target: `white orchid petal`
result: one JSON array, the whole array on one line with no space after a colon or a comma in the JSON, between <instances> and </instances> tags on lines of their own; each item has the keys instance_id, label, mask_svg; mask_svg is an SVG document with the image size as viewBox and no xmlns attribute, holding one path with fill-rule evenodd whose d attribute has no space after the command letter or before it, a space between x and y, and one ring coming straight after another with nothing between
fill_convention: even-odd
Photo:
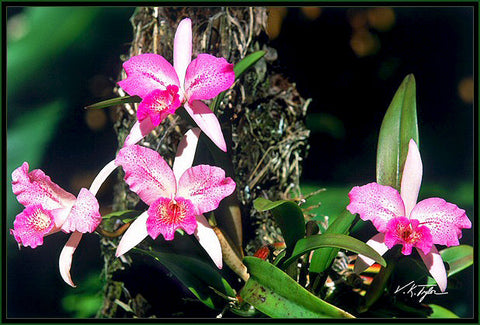
<instances>
[{"instance_id":1,"label":"white orchid petal","mask_svg":"<svg viewBox=\"0 0 480 325\"><path fill-rule=\"evenodd\" d=\"M73 255L82 237L83 233L78 232L73 232L66 244L62 250L59 259L59 268L62 279L68 284L73 287L76 287L71 278L70 272L72 261Z\"/></svg>"},{"instance_id":2,"label":"white orchid petal","mask_svg":"<svg viewBox=\"0 0 480 325\"><path fill-rule=\"evenodd\" d=\"M191 60L192 52L192 24L190 19L186 18L181 21L178 26L176 32L174 40L174 50L173 48L174 56L174 67L179 79L181 85L184 85L185 74L188 66Z\"/></svg>"},{"instance_id":3,"label":"white orchid petal","mask_svg":"<svg viewBox=\"0 0 480 325\"><path fill-rule=\"evenodd\" d=\"M92 183L89 189L90 193L91 192L95 197L97 193L101 186L112 172L117 168L117 165L115 164L115 160L112 160L100 171Z\"/></svg>"},{"instance_id":4,"label":"white orchid petal","mask_svg":"<svg viewBox=\"0 0 480 325\"><path fill-rule=\"evenodd\" d=\"M385 235L382 233L378 233L366 242L366 244L373 248L376 252L382 255L386 253L388 249L384 242ZM359 254L354 265L354 272L358 274L362 273L364 271L376 262L372 259L363 255Z\"/></svg>"},{"instance_id":5,"label":"white orchid petal","mask_svg":"<svg viewBox=\"0 0 480 325\"><path fill-rule=\"evenodd\" d=\"M141 140L152 131L155 127L152 123L150 117L148 117L141 121L137 121L133 126L131 130L124 143L124 146L128 146L133 145L140 141Z\"/></svg>"},{"instance_id":6,"label":"white orchid petal","mask_svg":"<svg viewBox=\"0 0 480 325\"><path fill-rule=\"evenodd\" d=\"M178 146L176 156L173 165L173 171L177 182L185 171L192 166L199 138L201 131L199 128L193 128L188 131L185 134Z\"/></svg>"},{"instance_id":7,"label":"white orchid petal","mask_svg":"<svg viewBox=\"0 0 480 325\"><path fill-rule=\"evenodd\" d=\"M146 224L146 221L148 217L147 211L145 211L133 222L124 234L118 245L115 256L118 257L124 254L141 242L144 238L145 239L148 235Z\"/></svg>"},{"instance_id":8,"label":"white orchid petal","mask_svg":"<svg viewBox=\"0 0 480 325\"><path fill-rule=\"evenodd\" d=\"M200 244L205 250L219 269L223 268L222 267L222 254L221 245L219 240L211 226L208 223L207 219L202 215L196 216L197 222L197 228L194 234Z\"/></svg>"},{"instance_id":9,"label":"white orchid petal","mask_svg":"<svg viewBox=\"0 0 480 325\"><path fill-rule=\"evenodd\" d=\"M409 148L404 167L402 177L400 194L404 203L405 207L405 215L408 219L412 210L416 204L421 184L422 178L423 169L422 162L419 150L414 140L412 138L409 143Z\"/></svg>"},{"instance_id":10,"label":"white orchid petal","mask_svg":"<svg viewBox=\"0 0 480 325\"><path fill-rule=\"evenodd\" d=\"M447 285L447 275L445 267L441 256L435 246L433 246L429 254L425 255L421 250L417 248L417 250L425 265L436 282L442 293L446 291Z\"/></svg>"}]
</instances>

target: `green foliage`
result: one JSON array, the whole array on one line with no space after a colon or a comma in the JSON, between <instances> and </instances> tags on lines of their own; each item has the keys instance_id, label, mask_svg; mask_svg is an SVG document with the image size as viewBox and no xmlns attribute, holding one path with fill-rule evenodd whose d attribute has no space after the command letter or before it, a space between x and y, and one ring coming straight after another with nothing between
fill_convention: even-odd
<instances>
[{"instance_id":1,"label":"green foliage","mask_svg":"<svg viewBox=\"0 0 480 325\"><path fill-rule=\"evenodd\" d=\"M257 198L254 202L254 207L259 211L268 211L270 210L281 230L287 247L287 256L289 256L293 250L298 240L304 237L305 233L305 223L303 213L298 204L291 201L283 200L273 202L263 198Z\"/></svg>"},{"instance_id":2,"label":"green foliage","mask_svg":"<svg viewBox=\"0 0 480 325\"><path fill-rule=\"evenodd\" d=\"M326 270L330 265L337 254L340 248L320 248L314 252L311 262L310 267L310 272L320 273ZM324 234L342 234L347 235L352 224L355 219L355 216L345 209L326 230Z\"/></svg>"},{"instance_id":3,"label":"green foliage","mask_svg":"<svg viewBox=\"0 0 480 325\"><path fill-rule=\"evenodd\" d=\"M220 292L223 296L235 297L235 292L229 284L213 266L195 258L183 255L156 251L150 251L134 248L134 251L151 256L161 263L181 281L199 300L207 306L213 309L218 308L224 308L225 302L221 295L217 294L216 291Z\"/></svg>"},{"instance_id":4,"label":"green foliage","mask_svg":"<svg viewBox=\"0 0 480 325\"><path fill-rule=\"evenodd\" d=\"M460 246L455 246L444 249L439 252L444 262L448 263L449 267L447 275L448 277L452 276L473 265L473 247L468 245L458 245ZM427 284L432 285L436 285L436 281L432 278L428 276L428 280Z\"/></svg>"},{"instance_id":5,"label":"green foliage","mask_svg":"<svg viewBox=\"0 0 480 325\"><path fill-rule=\"evenodd\" d=\"M274 318L354 318L350 314L332 305L313 295L297 283L286 274L271 264L258 258L252 257L245 257L244 262L251 276L240 293L241 297L263 313Z\"/></svg>"},{"instance_id":6,"label":"green foliage","mask_svg":"<svg viewBox=\"0 0 480 325\"><path fill-rule=\"evenodd\" d=\"M297 243L291 257L282 264L283 267L295 261L296 258L312 250L319 249L317 248L332 247L348 250L371 258L381 265L386 266L385 260L372 248L361 241L352 237L341 234L329 233L324 234L313 235L303 239L300 239Z\"/></svg>"},{"instance_id":7,"label":"green foliage","mask_svg":"<svg viewBox=\"0 0 480 325\"><path fill-rule=\"evenodd\" d=\"M433 312L429 317L430 318L459 318L456 314L449 310L441 306L433 304L430 304L429 307L432 308Z\"/></svg>"},{"instance_id":8,"label":"green foliage","mask_svg":"<svg viewBox=\"0 0 480 325\"><path fill-rule=\"evenodd\" d=\"M85 107L87 109L100 109L128 103L137 103L141 102L141 98L137 96L122 96L124 97L120 97L114 98L96 103Z\"/></svg>"},{"instance_id":9,"label":"green foliage","mask_svg":"<svg viewBox=\"0 0 480 325\"><path fill-rule=\"evenodd\" d=\"M98 274L93 273L88 276L86 280L82 281L82 285L77 288L70 288L66 291L68 292L62 300L62 306L64 310L72 314L72 317L79 318L87 318L94 317L101 305L102 305L103 299L101 292L103 285Z\"/></svg>"},{"instance_id":10,"label":"green foliage","mask_svg":"<svg viewBox=\"0 0 480 325\"><path fill-rule=\"evenodd\" d=\"M399 191L403 168L408 150L408 145L411 138L419 145L419 141L416 108L416 93L414 76L411 74L405 78L395 94L393 99L384 117L379 134L377 153L376 173L377 183L393 187Z\"/></svg>"}]
</instances>

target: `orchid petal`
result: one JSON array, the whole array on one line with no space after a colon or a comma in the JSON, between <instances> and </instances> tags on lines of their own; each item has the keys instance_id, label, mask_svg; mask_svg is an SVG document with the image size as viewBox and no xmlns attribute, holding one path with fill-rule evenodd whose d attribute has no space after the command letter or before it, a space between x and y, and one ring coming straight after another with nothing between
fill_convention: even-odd
<instances>
[{"instance_id":1,"label":"orchid petal","mask_svg":"<svg viewBox=\"0 0 480 325\"><path fill-rule=\"evenodd\" d=\"M98 174L92 183L89 189L90 192L95 196L100 188L101 186L112 172L118 167L115 163L115 160L112 160L104 167L102 169Z\"/></svg>"},{"instance_id":2,"label":"orchid petal","mask_svg":"<svg viewBox=\"0 0 480 325\"><path fill-rule=\"evenodd\" d=\"M133 126L131 129L129 134L125 140L124 144L124 148L126 146L130 146L135 144L141 140L153 130L155 129L155 127L152 122L150 118L151 117L147 117L141 121L137 121Z\"/></svg>"},{"instance_id":3,"label":"orchid petal","mask_svg":"<svg viewBox=\"0 0 480 325\"><path fill-rule=\"evenodd\" d=\"M148 213L149 217L146 222L147 232L155 240L160 233L164 236L165 240L173 240L176 229L183 229L189 235L193 234L197 226L192 202L186 198L177 197L173 200L161 197L149 206Z\"/></svg>"},{"instance_id":4,"label":"orchid petal","mask_svg":"<svg viewBox=\"0 0 480 325\"><path fill-rule=\"evenodd\" d=\"M413 209L411 213L411 219L416 219L423 225L428 227L432 235L433 243L442 245L451 246L459 245L458 239L462 237L461 229L466 228L471 228L471 223L465 213L465 210L458 208L455 204L449 203L440 198L429 198L418 203Z\"/></svg>"},{"instance_id":5,"label":"orchid petal","mask_svg":"<svg viewBox=\"0 0 480 325\"><path fill-rule=\"evenodd\" d=\"M199 128L194 128L187 131L177 147L177 151L175 159L173 165L173 170L176 180L179 180L181 176L187 169L191 167L193 163L198 142L201 131Z\"/></svg>"},{"instance_id":6,"label":"orchid petal","mask_svg":"<svg viewBox=\"0 0 480 325\"><path fill-rule=\"evenodd\" d=\"M195 214L197 215L211 211L217 208L221 200L234 192L236 184L230 177L225 178L225 172L222 168L206 165L200 165L187 169L178 182L178 189L177 196L185 198L191 201L195 208Z\"/></svg>"},{"instance_id":7,"label":"orchid petal","mask_svg":"<svg viewBox=\"0 0 480 325\"><path fill-rule=\"evenodd\" d=\"M54 227L55 223L51 212L42 208L40 204L28 205L21 213L17 215L14 224L14 229L11 229L10 232L18 243L26 247L29 246L35 248L43 244L43 237L47 235Z\"/></svg>"},{"instance_id":8,"label":"orchid petal","mask_svg":"<svg viewBox=\"0 0 480 325\"><path fill-rule=\"evenodd\" d=\"M126 253L145 239L148 235L146 223L148 216L148 212L146 211L139 216L135 219L127 230L123 235L117 247L115 255L117 257L119 257Z\"/></svg>"},{"instance_id":9,"label":"orchid petal","mask_svg":"<svg viewBox=\"0 0 480 325\"><path fill-rule=\"evenodd\" d=\"M174 114L176 109L181 105L178 93L179 88L174 85L170 85L164 90L156 89L147 95L138 106L137 115L138 120L142 121L148 117L149 117L154 127L156 127L170 114Z\"/></svg>"},{"instance_id":10,"label":"orchid petal","mask_svg":"<svg viewBox=\"0 0 480 325\"><path fill-rule=\"evenodd\" d=\"M66 244L62 250L59 259L59 268L62 279L68 284L73 287L76 287L71 278L70 272L72 261L73 255L82 237L83 233L79 232L73 232Z\"/></svg>"},{"instance_id":11,"label":"orchid petal","mask_svg":"<svg viewBox=\"0 0 480 325\"><path fill-rule=\"evenodd\" d=\"M385 244L384 240L385 236L383 233L378 233L365 243L374 249L375 251L381 255L385 254L388 250L388 248ZM359 254L354 265L354 272L358 274L362 273L364 271L376 262L372 259L363 255Z\"/></svg>"},{"instance_id":12,"label":"orchid petal","mask_svg":"<svg viewBox=\"0 0 480 325\"><path fill-rule=\"evenodd\" d=\"M174 67L177 74L179 80L182 85L184 84L185 74L188 66L191 61L192 51L192 24L190 18L184 18L179 24L177 28L174 40L173 56L174 62Z\"/></svg>"},{"instance_id":13,"label":"orchid petal","mask_svg":"<svg viewBox=\"0 0 480 325\"><path fill-rule=\"evenodd\" d=\"M358 213L363 221L371 220L378 231L383 233L387 230L386 226L389 220L399 216L404 216L404 204L398 191L391 187L382 185L375 183L370 183L361 187L357 186L355 187L349 192L350 203L346 208L353 214Z\"/></svg>"},{"instance_id":14,"label":"orchid petal","mask_svg":"<svg viewBox=\"0 0 480 325\"><path fill-rule=\"evenodd\" d=\"M443 261L441 256L435 246L432 246L431 252L426 255L421 251L423 250L417 249L417 250L425 265L436 282L442 292L446 291L447 285L447 275Z\"/></svg>"},{"instance_id":15,"label":"orchid petal","mask_svg":"<svg viewBox=\"0 0 480 325\"><path fill-rule=\"evenodd\" d=\"M97 200L91 192L84 188L82 188L79 193L76 201L72 207L69 215L62 226L62 230L66 232L73 232L75 231L83 233L92 233L98 226L102 220L99 210L99 205Z\"/></svg>"},{"instance_id":16,"label":"orchid petal","mask_svg":"<svg viewBox=\"0 0 480 325\"><path fill-rule=\"evenodd\" d=\"M154 90L157 89L165 90L168 85L175 85L180 88L179 80L174 68L165 58L157 54L148 53L131 57L128 61L124 62L123 66L127 74L127 78L117 83L123 90L131 96L137 95L143 99L145 97Z\"/></svg>"},{"instance_id":17,"label":"orchid petal","mask_svg":"<svg viewBox=\"0 0 480 325\"><path fill-rule=\"evenodd\" d=\"M160 197L170 197L174 195L176 191L176 181L173 172L165 160L161 157L159 153L151 149L136 145L125 147L120 150L115 161L117 165L121 165L125 172L125 182L129 185L131 190L139 195L139 196L146 204L151 205L154 201Z\"/></svg>"},{"instance_id":18,"label":"orchid petal","mask_svg":"<svg viewBox=\"0 0 480 325\"><path fill-rule=\"evenodd\" d=\"M70 206L74 203L75 199L74 195L66 191L52 181L50 177L45 174L42 170L38 169L34 170L29 173L29 164L25 161L22 166L13 171L12 176L12 188L13 192L17 197L18 201L25 206L37 204L41 204L44 209L49 210Z\"/></svg>"},{"instance_id":19,"label":"orchid petal","mask_svg":"<svg viewBox=\"0 0 480 325\"><path fill-rule=\"evenodd\" d=\"M405 216L409 217L411 212L417 201L419 191L422 179L422 170L423 168L420 153L416 144L412 138L409 143L409 148L404 167L402 176L400 193L404 203L405 207Z\"/></svg>"},{"instance_id":20,"label":"orchid petal","mask_svg":"<svg viewBox=\"0 0 480 325\"><path fill-rule=\"evenodd\" d=\"M206 218L202 215L196 215L197 224L197 228L194 234L200 244L205 250L218 268L222 270L222 251L220 242L215 232L209 224Z\"/></svg>"},{"instance_id":21,"label":"orchid petal","mask_svg":"<svg viewBox=\"0 0 480 325\"><path fill-rule=\"evenodd\" d=\"M199 54L195 59L191 61L186 70L184 88L186 97L189 103L195 100L203 100L212 99L222 92L230 88L235 80L235 74L233 68L233 64L228 63L224 58L220 58L207 54Z\"/></svg>"},{"instance_id":22,"label":"orchid petal","mask_svg":"<svg viewBox=\"0 0 480 325\"><path fill-rule=\"evenodd\" d=\"M192 118L198 126L212 141L216 145L223 151L226 152L227 148L220 124L216 116L210 109L207 105L200 101L194 101L191 103L184 103L184 107L187 112Z\"/></svg>"}]
</instances>

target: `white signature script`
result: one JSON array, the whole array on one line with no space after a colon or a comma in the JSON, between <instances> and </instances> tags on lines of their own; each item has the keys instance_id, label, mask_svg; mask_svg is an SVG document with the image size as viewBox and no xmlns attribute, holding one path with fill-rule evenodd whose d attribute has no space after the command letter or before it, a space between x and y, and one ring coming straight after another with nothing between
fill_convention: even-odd
<instances>
[{"instance_id":1,"label":"white signature script","mask_svg":"<svg viewBox=\"0 0 480 325\"><path fill-rule=\"evenodd\" d=\"M407 284L403 286L397 286L397 288L394 293L395 294L402 292L403 294L410 295L411 298L415 297L419 297L419 302L422 302L425 298L426 296L431 295L444 295L449 293L447 292L437 292L433 287L436 285L418 285L413 281L412 281Z\"/></svg>"}]
</instances>

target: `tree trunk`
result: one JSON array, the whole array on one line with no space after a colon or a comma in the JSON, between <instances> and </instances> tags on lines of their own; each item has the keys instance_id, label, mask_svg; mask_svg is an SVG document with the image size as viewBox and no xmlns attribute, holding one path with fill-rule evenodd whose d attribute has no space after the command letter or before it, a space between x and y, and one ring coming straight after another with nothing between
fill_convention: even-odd
<instances>
[{"instance_id":1,"label":"tree trunk","mask_svg":"<svg viewBox=\"0 0 480 325\"><path fill-rule=\"evenodd\" d=\"M233 178L237 185L236 195L222 203L215 216L219 226L246 255L251 255L262 245L283 241L279 230L268 213L259 213L253 207L253 200L259 196L274 200L301 196L299 183L302 167L302 160L306 155L309 132L306 128L304 122L309 101L302 98L298 93L295 86L274 70L273 63L276 58L276 51L267 45L268 39L265 31L267 22L267 8L258 7L225 8L221 7L181 8L159 7L155 8L137 8L131 20L134 36L129 52L123 60L142 53L158 53L172 63L174 35L179 22L186 17L191 18L193 31L193 57L202 52L225 58L235 64L252 52L264 50L268 53L241 77L232 89L228 91L217 112L228 145L228 154L221 156L227 175ZM167 317L175 314L175 309L163 302L173 299L168 292L168 285L162 285L156 295L152 295L143 287L134 284L150 275L152 286L161 281L170 281L175 287L180 285L164 271L143 261L136 261L133 253L119 259L113 255L119 238L102 238L101 243L105 263L104 274L106 281L104 293L104 304L97 317ZM180 137L193 125L178 109L179 114L171 115L153 132L143 140L142 144L158 151L171 166ZM144 209L136 195L129 190L120 171L115 189L114 210ZM118 135L119 149L136 120L135 104L127 104L118 108L115 129ZM201 303L193 303L178 307L182 316L214 315L219 312L194 309ZM121 226L123 222L113 220L105 229L113 231ZM211 162L211 156L205 155L194 161ZM126 95L121 89L115 89L118 95ZM123 70L118 80L125 78ZM148 241L141 245L151 245L153 241ZM208 140L199 143L205 147ZM188 294L187 289L178 294ZM208 152L199 148L197 152Z\"/></svg>"}]
</instances>

